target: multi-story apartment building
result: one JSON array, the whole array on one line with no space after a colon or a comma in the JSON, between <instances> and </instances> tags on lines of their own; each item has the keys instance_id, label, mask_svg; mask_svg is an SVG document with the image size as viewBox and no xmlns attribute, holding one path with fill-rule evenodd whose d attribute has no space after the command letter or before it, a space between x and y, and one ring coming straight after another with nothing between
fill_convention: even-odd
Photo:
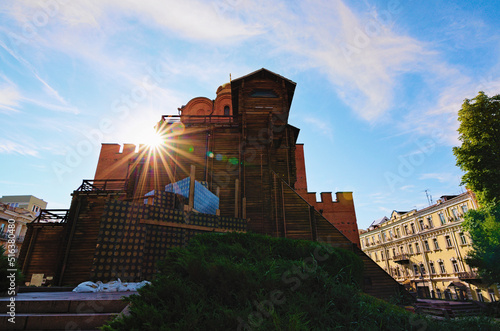
<instances>
[{"instance_id":1,"label":"multi-story apartment building","mask_svg":"<svg viewBox=\"0 0 500 331\"><path fill-rule=\"evenodd\" d=\"M380 266L394 278L410 290L416 292L419 297L428 297L454 299L469 299L488 302L500 300L498 284L490 286L482 281L475 270L468 266L465 260L472 243L468 233L462 229L463 216L469 209L477 209L477 202L473 193L469 191L456 196L443 196L435 204L420 210L402 211L393 211L390 218L384 217L374 222L367 231L360 231L360 240L363 251Z\"/></svg>"},{"instance_id":2,"label":"multi-story apartment building","mask_svg":"<svg viewBox=\"0 0 500 331\"><path fill-rule=\"evenodd\" d=\"M31 212L23 208L15 207L0 202L0 245L5 246L6 250L5 254L8 255L8 248L9 240L14 240L17 249L15 256L19 256L19 252L23 243L27 229L27 224L33 221L36 217L35 212ZM13 232L9 231L9 225L13 228Z\"/></svg>"},{"instance_id":3,"label":"multi-story apartment building","mask_svg":"<svg viewBox=\"0 0 500 331\"><path fill-rule=\"evenodd\" d=\"M48 203L43 200L31 195L16 195L14 196L2 196L0 199L0 244L7 248L9 240L14 240L17 248L16 257L18 256L27 230L27 224L33 221L40 213L42 209L46 209ZM9 225L14 227L13 234L9 230Z\"/></svg>"},{"instance_id":4,"label":"multi-story apartment building","mask_svg":"<svg viewBox=\"0 0 500 331\"><path fill-rule=\"evenodd\" d=\"M3 196L0 198L0 202L8 205L12 207L20 208L25 209L38 215L42 209L46 209L48 203L43 200L31 195L18 195L14 196Z\"/></svg>"}]
</instances>

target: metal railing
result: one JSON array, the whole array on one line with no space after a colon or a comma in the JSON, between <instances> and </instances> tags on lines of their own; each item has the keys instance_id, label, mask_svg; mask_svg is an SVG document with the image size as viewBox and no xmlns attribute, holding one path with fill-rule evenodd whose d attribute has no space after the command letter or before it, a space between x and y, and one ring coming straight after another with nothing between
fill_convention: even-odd
<instances>
[{"instance_id":1,"label":"metal railing","mask_svg":"<svg viewBox=\"0 0 500 331\"><path fill-rule=\"evenodd\" d=\"M473 271L469 271L471 272L460 272L458 273L458 277L460 280L473 279L479 279L480 277L478 273Z\"/></svg>"},{"instance_id":2,"label":"metal railing","mask_svg":"<svg viewBox=\"0 0 500 331\"><path fill-rule=\"evenodd\" d=\"M393 260L396 262L409 261L410 258L409 254L404 253L402 254L398 254L393 257Z\"/></svg>"},{"instance_id":3,"label":"metal railing","mask_svg":"<svg viewBox=\"0 0 500 331\"><path fill-rule=\"evenodd\" d=\"M39 216L32 222L35 223L65 223L67 222L69 210L67 209L52 209L48 210L46 209L42 209Z\"/></svg>"},{"instance_id":4,"label":"metal railing","mask_svg":"<svg viewBox=\"0 0 500 331\"><path fill-rule=\"evenodd\" d=\"M167 124L173 124L181 122L185 124L197 123L205 124L228 123L235 123L236 121L235 116L215 115L162 115L162 122L165 122ZM167 127L163 129L169 129Z\"/></svg>"},{"instance_id":5,"label":"metal railing","mask_svg":"<svg viewBox=\"0 0 500 331\"><path fill-rule=\"evenodd\" d=\"M126 191L127 187L127 179L107 179L105 180L84 180L80 186L76 191L81 192L99 192L120 191Z\"/></svg>"}]
</instances>

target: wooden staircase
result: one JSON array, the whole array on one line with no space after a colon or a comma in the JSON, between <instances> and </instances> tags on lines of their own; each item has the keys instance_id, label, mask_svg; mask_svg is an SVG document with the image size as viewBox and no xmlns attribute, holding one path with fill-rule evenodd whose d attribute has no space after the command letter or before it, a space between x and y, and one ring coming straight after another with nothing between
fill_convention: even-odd
<instances>
[{"instance_id":1,"label":"wooden staircase","mask_svg":"<svg viewBox=\"0 0 500 331\"><path fill-rule=\"evenodd\" d=\"M8 313L10 308L7 306L10 302L10 297L0 297L0 330L95 330L109 320L113 318L117 315L125 308L127 304L122 298L137 292L80 293L72 292L32 292L30 293L20 293L15 297L15 323L8 322L11 317Z\"/></svg>"}]
</instances>

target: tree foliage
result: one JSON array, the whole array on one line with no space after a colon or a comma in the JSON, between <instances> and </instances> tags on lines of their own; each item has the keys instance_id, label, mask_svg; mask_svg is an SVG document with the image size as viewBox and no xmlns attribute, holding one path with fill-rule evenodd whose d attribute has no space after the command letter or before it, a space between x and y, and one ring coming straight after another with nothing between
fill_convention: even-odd
<instances>
[{"instance_id":1,"label":"tree foliage","mask_svg":"<svg viewBox=\"0 0 500 331\"><path fill-rule=\"evenodd\" d=\"M465 173L462 178L462 183L474 191L482 207L478 211L471 210L466 216L464 227L468 230L473 242L473 249L469 254L467 261L471 267L477 267L483 279L491 283L500 281L500 162L500 94L489 98L484 92L480 92L473 100L466 99L458 113L460 122L459 133L459 139L462 143L460 147L455 147L453 151L457 160L457 164Z\"/></svg>"},{"instance_id":2,"label":"tree foliage","mask_svg":"<svg viewBox=\"0 0 500 331\"><path fill-rule=\"evenodd\" d=\"M490 284L495 283L500 283L500 202L495 205L490 204L483 207L479 210L470 210L465 216L465 220L463 224L464 229L468 231L473 240L473 249L466 260L469 265L473 267L477 267L483 280Z\"/></svg>"},{"instance_id":3,"label":"tree foliage","mask_svg":"<svg viewBox=\"0 0 500 331\"><path fill-rule=\"evenodd\" d=\"M460 122L459 133L459 139L463 144L459 147L454 147L453 151L457 160L457 164L465 173L462 179L462 184L465 184L477 194L479 200L482 204L496 201L500 201L500 94L489 98L484 92L480 92L473 100L466 99L458 113Z\"/></svg>"}]
</instances>

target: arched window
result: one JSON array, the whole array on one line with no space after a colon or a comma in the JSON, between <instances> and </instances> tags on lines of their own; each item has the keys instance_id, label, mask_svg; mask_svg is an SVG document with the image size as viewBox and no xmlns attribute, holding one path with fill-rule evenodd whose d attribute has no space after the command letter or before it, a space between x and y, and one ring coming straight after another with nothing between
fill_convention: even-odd
<instances>
[{"instance_id":1,"label":"arched window","mask_svg":"<svg viewBox=\"0 0 500 331\"><path fill-rule=\"evenodd\" d=\"M230 107L226 105L224 108L224 116L230 116Z\"/></svg>"}]
</instances>

